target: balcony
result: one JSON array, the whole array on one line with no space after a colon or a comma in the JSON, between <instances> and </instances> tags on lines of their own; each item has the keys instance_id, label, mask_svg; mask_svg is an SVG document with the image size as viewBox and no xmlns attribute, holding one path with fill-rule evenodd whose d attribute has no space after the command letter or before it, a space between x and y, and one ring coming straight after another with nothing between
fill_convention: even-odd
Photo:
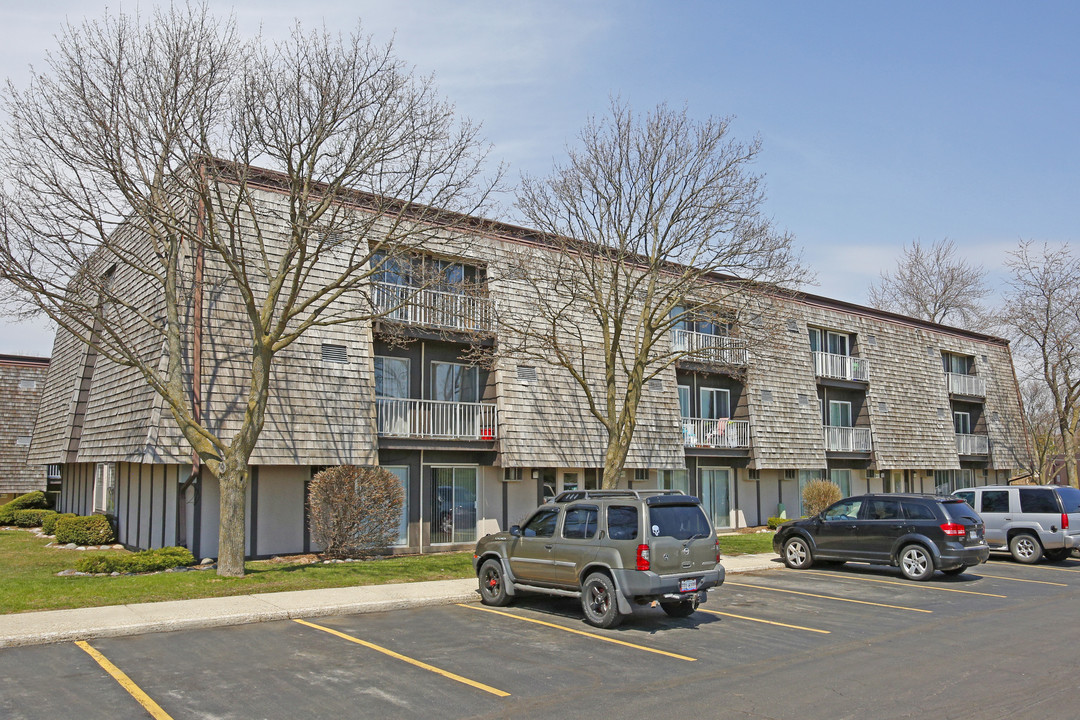
<instances>
[{"instance_id":1,"label":"balcony","mask_svg":"<svg viewBox=\"0 0 1080 720\"><path fill-rule=\"evenodd\" d=\"M686 358L693 361L717 363L732 365L747 365L747 344L744 339L721 335L708 334L678 329L672 329L672 336L673 351L687 353Z\"/></svg>"},{"instance_id":2,"label":"balcony","mask_svg":"<svg viewBox=\"0 0 1080 720\"><path fill-rule=\"evenodd\" d=\"M490 332L494 330L494 318L493 303L490 297L480 294L467 294L427 289L418 289L411 286L372 281L373 304L377 311L384 313L384 319L411 325L441 328L465 332L475 331Z\"/></svg>"},{"instance_id":3,"label":"balcony","mask_svg":"<svg viewBox=\"0 0 1080 720\"><path fill-rule=\"evenodd\" d=\"M985 379L977 375L973 375L954 373L946 373L949 394L986 398L986 386Z\"/></svg>"},{"instance_id":4,"label":"balcony","mask_svg":"<svg viewBox=\"0 0 1080 720\"><path fill-rule=\"evenodd\" d=\"M865 428L830 426L823 426L825 450L829 452L844 452L867 453L871 452L872 448L871 432L869 428Z\"/></svg>"},{"instance_id":5,"label":"balcony","mask_svg":"<svg viewBox=\"0 0 1080 720\"><path fill-rule=\"evenodd\" d=\"M377 432L380 437L417 438L444 440L472 440L493 441L497 436L497 416L495 403L474 403L395 398L376 398Z\"/></svg>"},{"instance_id":6,"label":"balcony","mask_svg":"<svg viewBox=\"0 0 1080 720\"><path fill-rule=\"evenodd\" d=\"M989 440L987 435L958 434L954 437L956 437L957 454L970 456L979 455L989 455Z\"/></svg>"},{"instance_id":7,"label":"balcony","mask_svg":"<svg viewBox=\"0 0 1080 720\"><path fill-rule=\"evenodd\" d=\"M726 419L710 419L681 417L684 447L696 448L749 449L749 421L734 421Z\"/></svg>"},{"instance_id":8,"label":"balcony","mask_svg":"<svg viewBox=\"0 0 1080 720\"><path fill-rule=\"evenodd\" d=\"M848 381L869 383L869 363L867 359L854 356L836 354L818 351L812 351L815 373L817 377Z\"/></svg>"}]
</instances>

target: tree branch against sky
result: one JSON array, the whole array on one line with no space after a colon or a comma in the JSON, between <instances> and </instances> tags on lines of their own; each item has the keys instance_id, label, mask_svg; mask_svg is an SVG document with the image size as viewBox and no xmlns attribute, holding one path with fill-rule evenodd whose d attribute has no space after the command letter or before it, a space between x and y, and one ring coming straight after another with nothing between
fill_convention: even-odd
<instances>
[{"instance_id":1,"label":"tree branch against sky","mask_svg":"<svg viewBox=\"0 0 1080 720\"><path fill-rule=\"evenodd\" d=\"M11 121L0 137L3 215L0 274L17 289L21 309L35 308L113 363L135 370L160 396L200 462L220 480L219 574L243 575L245 508L249 461L264 424L272 370L280 353L313 328L365 321L380 314L365 289L376 252L387 259L424 243L432 225L451 231L462 215L480 212L498 175L481 177L486 151L476 126L458 119L427 78L418 78L386 47L371 42L359 29L345 37L295 26L288 40L271 45L238 37L232 20L216 19L204 5L158 9L147 17L121 14L65 26L43 72L34 74L25 90L8 85L2 99ZM195 282L196 256L221 275L214 289L236 307L246 346L239 349L245 386L239 419L206 418L192 401L190 311L203 288ZM280 174L270 177L248 164L256 162Z\"/></svg>"},{"instance_id":2,"label":"tree branch against sky","mask_svg":"<svg viewBox=\"0 0 1080 720\"><path fill-rule=\"evenodd\" d=\"M987 270L958 256L956 245L952 240L944 239L925 247L918 239L904 247L893 272L882 271L879 281L871 284L868 293L870 306L938 323L976 330L983 329L987 323L987 308L982 301L992 294L986 283Z\"/></svg>"},{"instance_id":3,"label":"tree branch against sky","mask_svg":"<svg viewBox=\"0 0 1080 720\"><path fill-rule=\"evenodd\" d=\"M1080 421L1080 294L1080 261L1067 245L1056 249L1048 245L1037 247L1032 242L1024 242L1011 255L1008 266L1012 274L1005 297L1002 320L1012 332L1020 360L1030 375L1041 380L1049 395L1049 408L1059 437L1069 484L1078 487L1076 435Z\"/></svg>"},{"instance_id":4,"label":"tree branch against sky","mask_svg":"<svg viewBox=\"0 0 1080 720\"><path fill-rule=\"evenodd\" d=\"M603 476L605 487L615 487L634 436L643 385L685 354L673 350L669 333L680 321L705 315L721 324L732 320L749 334L751 324L763 328L769 293L803 282L807 274L793 248L792 236L777 231L761 211L765 192L761 178L750 170L761 148L757 140L747 143L734 140L729 118L691 119L686 112L661 105L639 116L621 101L613 100L608 115L590 120L580 134L579 143L547 178L524 177L517 206L530 224L546 234L554 252L539 261L533 253L522 253L513 271L538 298L527 316L500 323L506 330L502 353L540 359L566 371L583 394L591 415L602 424L607 434ZM727 276L725 283L715 280L718 272ZM600 347L599 359L590 348Z\"/></svg>"}]
</instances>

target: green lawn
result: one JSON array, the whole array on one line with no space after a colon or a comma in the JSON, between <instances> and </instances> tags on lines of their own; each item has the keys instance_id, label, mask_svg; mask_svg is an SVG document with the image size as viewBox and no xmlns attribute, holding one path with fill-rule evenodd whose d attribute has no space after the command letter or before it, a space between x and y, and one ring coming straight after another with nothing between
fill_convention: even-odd
<instances>
[{"instance_id":1,"label":"green lawn","mask_svg":"<svg viewBox=\"0 0 1080 720\"><path fill-rule=\"evenodd\" d=\"M4 613L236 595L252 593L311 589L471 577L471 553L466 552L383 558L365 562L333 564L286 564L260 561L246 562L247 575L242 578L221 578L213 570L112 577L57 577L55 573L71 568L87 551L63 550L44 547L47 542L28 532L16 530L0 530L0 613Z\"/></svg>"},{"instance_id":2,"label":"green lawn","mask_svg":"<svg viewBox=\"0 0 1080 720\"><path fill-rule=\"evenodd\" d=\"M774 532L752 533L732 535L724 535L719 537L720 551L722 556L727 555L734 555L768 553L773 553L772 542Z\"/></svg>"}]
</instances>

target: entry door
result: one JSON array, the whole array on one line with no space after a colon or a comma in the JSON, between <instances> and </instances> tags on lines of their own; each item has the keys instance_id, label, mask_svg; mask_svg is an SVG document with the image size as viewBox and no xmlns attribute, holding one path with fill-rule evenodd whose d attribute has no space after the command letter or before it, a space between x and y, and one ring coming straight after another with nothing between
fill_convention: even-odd
<instances>
[{"instance_id":1,"label":"entry door","mask_svg":"<svg viewBox=\"0 0 1080 720\"><path fill-rule=\"evenodd\" d=\"M730 470L725 468L707 469L699 469L700 476L703 508L715 528L726 528L731 526L730 511Z\"/></svg>"}]
</instances>

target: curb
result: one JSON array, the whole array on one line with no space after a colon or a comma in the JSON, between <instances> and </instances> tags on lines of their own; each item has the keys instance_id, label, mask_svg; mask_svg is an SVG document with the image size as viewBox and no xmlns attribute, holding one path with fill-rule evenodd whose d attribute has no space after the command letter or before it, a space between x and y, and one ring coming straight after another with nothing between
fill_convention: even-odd
<instances>
[{"instance_id":1,"label":"curb","mask_svg":"<svg viewBox=\"0 0 1080 720\"><path fill-rule=\"evenodd\" d=\"M266 593L221 597L0 615L0 648L5 648L184 630L205 629L272 621L379 612L479 601L475 578L451 580ZM728 575L783 567L772 554L736 556L722 560Z\"/></svg>"}]
</instances>

